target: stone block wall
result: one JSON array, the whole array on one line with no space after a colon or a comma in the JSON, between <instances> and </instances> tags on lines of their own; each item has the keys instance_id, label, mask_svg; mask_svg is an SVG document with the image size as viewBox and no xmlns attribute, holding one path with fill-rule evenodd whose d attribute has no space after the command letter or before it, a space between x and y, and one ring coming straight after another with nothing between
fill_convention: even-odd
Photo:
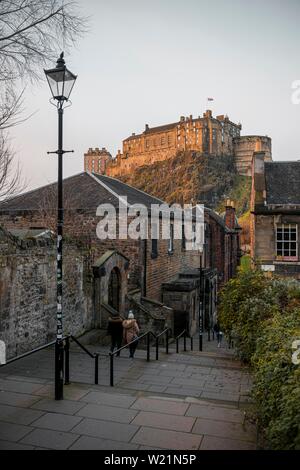
<instances>
[{"instance_id":1,"label":"stone block wall","mask_svg":"<svg viewBox=\"0 0 300 470\"><path fill-rule=\"evenodd\" d=\"M49 240L39 240L18 241L1 230L0 243L0 339L6 343L8 358L21 354L55 339L56 325L56 244ZM93 319L91 296L92 285L85 257L76 247L65 243L64 250L64 269L63 326L65 334L70 333L77 336L92 327Z\"/></svg>"}]
</instances>

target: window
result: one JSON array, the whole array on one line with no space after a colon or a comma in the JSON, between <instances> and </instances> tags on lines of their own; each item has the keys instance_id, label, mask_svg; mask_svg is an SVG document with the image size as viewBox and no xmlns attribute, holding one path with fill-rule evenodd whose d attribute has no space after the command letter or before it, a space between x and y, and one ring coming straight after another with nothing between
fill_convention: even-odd
<instances>
[{"instance_id":1,"label":"window","mask_svg":"<svg viewBox=\"0 0 300 470\"><path fill-rule=\"evenodd\" d=\"M282 224L277 226L276 233L276 250L277 258L281 258L285 260L294 261L298 261L298 250L297 246L298 238L298 232L296 224Z\"/></svg>"},{"instance_id":2,"label":"window","mask_svg":"<svg viewBox=\"0 0 300 470\"><path fill-rule=\"evenodd\" d=\"M174 225L172 224L170 224L170 237L168 247L168 253L171 254L174 252Z\"/></svg>"},{"instance_id":3,"label":"window","mask_svg":"<svg viewBox=\"0 0 300 470\"><path fill-rule=\"evenodd\" d=\"M164 145L165 143L165 137L163 137L165 136L161 137L161 145Z\"/></svg>"}]
</instances>

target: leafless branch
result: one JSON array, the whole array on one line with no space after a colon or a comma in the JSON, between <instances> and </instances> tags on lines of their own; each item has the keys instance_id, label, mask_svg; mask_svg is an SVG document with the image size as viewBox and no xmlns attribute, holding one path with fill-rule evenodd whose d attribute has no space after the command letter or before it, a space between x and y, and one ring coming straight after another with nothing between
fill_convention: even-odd
<instances>
[{"instance_id":1,"label":"leafless branch","mask_svg":"<svg viewBox=\"0 0 300 470\"><path fill-rule=\"evenodd\" d=\"M7 130L29 118L22 117L23 107L23 92L17 94L16 90L20 80L28 79L32 81L37 80L42 76L43 66L53 66L55 61L62 50L66 52L75 44L77 38L87 31L87 19L82 17L79 13L78 4L71 0L0 0L0 135L0 199L16 193L22 186L19 166L14 170L13 153L8 143L8 137Z\"/></svg>"}]
</instances>

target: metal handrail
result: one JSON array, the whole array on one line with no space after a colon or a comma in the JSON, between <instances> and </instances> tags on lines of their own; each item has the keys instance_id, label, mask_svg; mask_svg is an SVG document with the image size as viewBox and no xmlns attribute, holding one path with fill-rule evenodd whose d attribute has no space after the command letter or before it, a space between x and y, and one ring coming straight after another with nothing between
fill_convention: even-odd
<instances>
[{"instance_id":1,"label":"metal handrail","mask_svg":"<svg viewBox=\"0 0 300 470\"><path fill-rule=\"evenodd\" d=\"M156 360L158 360L158 348L159 344L158 341L160 337L164 334L166 334L166 354L168 354L168 334L171 329L167 328L160 333L161 334L156 335L150 330L141 335L137 337L129 343L114 351L109 353L110 361L110 385L114 387L114 356L119 353L123 350L127 348L132 344L133 344L141 339L145 337L147 337L147 362L151 361L150 360L150 338L151 334L155 339L156 345Z\"/></svg>"},{"instance_id":2,"label":"metal handrail","mask_svg":"<svg viewBox=\"0 0 300 470\"><path fill-rule=\"evenodd\" d=\"M90 352L87 348L80 343L75 337L71 335L72 336L70 336L73 341L85 352L92 358L96 357L95 356L95 354Z\"/></svg>"},{"instance_id":3,"label":"metal handrail","mask_svg":"<svg viewBox=\"0 0 300 470\"><path fill-rule=\"evenodd\" d=\"M186 352L187 351L186 346L187 330L185 329L175 338L176 344L176 353L179 353L179 341L182 336L183 336L184 340L184 352ZM191 343L191 351L193 351L193 338L191 335L190 339Z\"/></svg>"},{"instance_id":4,"label":"metal handrail","mask_svg":"<svg viewBox=\"0 0 300 470\"><path fill-rule=\"evenodd\" d=\"M84 346L73 336L71 334L70 338L87 354L93 359L95 360L94 379L95 384L98 385L99 379L99 357L100 353L96 352L97 353L92 353ZM69 362L68 365L66 366L66 370L68 366L69 368ZM68 379L69 380L69 376L68 374ZM70 381L66 382L66 383L70 383L68 382Z\"/></svg>"},{"instance_id":5,"label":"metal handrail","mask_svg":"<svg viewBox=\"0 0 300 470\"><path fill-rule=\"evenodd\" d=\"M57 340L53 340L55 341L50 342L45 345L41 346L30 351L22 354L11 359L10 359L3 364L0 364L0 367L7 366L5 365L11 364L11 363L24 358L30 355L40 351L49 347L55 344ZM69 337L67 336L62 338L63 341L67 339Z\"/></svg>"}]
</instances>

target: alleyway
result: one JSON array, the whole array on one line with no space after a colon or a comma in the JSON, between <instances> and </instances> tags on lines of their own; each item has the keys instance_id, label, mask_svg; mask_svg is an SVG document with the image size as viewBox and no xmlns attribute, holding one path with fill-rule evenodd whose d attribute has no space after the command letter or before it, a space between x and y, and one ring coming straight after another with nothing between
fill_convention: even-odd
<instances>
[{"instance_id":1,"label":"alleyway","mask_svg":"<svg viewBox=\"0 0 300 470\"><path fill-rule=\"evenodd\" d=\"M53 401L53 350L46 350L0 369L0 449L28 449L37 448L60 449L200 449L255 449L256 432L254 428L245 417L244 412L249 406L249 393L251 386L251 379L247 369L243 368L233 355L233 351L227 349L225 344L218 350L215 341L204 342L204 352L198 352L198 343L194 341L194 351L176 354L173 348L168 356L161 349L159 361L155 361L154 349L150 364L145 361L146 352L139 349L134 360L124 356L115 360L115 387L109 387L109 366L107 358L100 356L99 385L93 385L93 360L76 348L71 348L70 385L64 387L65 400L58 402ZM98 347L90 346L90 350L99 351ZM107 354L107 347L101 350Z\"/></svg>"}]
</instances>

